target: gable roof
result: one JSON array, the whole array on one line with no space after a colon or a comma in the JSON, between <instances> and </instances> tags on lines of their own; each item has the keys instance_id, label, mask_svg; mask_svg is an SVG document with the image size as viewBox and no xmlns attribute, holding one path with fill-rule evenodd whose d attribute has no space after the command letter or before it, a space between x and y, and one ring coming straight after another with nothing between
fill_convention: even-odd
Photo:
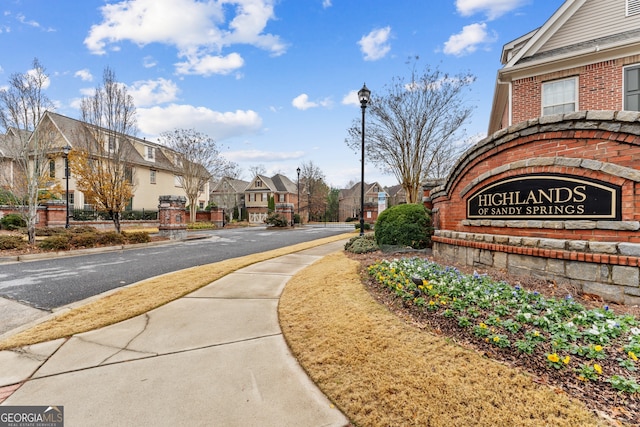
<instances>
[{"instance_id":1,"label":"gable roof","mask_svg":"<svg viewBox=\"0 0 640 427\"><path fill-rule=\"evenodd\" d=\"M245 191L250 182L242 180L229 177L222 177L216 184L213 188L212 193L218 191L223 184L223 183L227 183L235 193L241 193Z\"/></svg>"},{"instance_id":2,"label":"gable roof","mask_svg":"<svg viewBox=\"0 0 640 427\"><path fill-rule=\"evenodd\" d=\"M127 150L127 161L135 165L142 165L154 169L161 169L179 173L181 169L174 163L178 154L166 146L129 135L121 135L121 143L129 144L131 149ZM78 149L88 149L89 145L85 139L87 135L86 129L94 126L84 122L52 112L46 112L43 120L48 119L60 133L67 144ZM143 149L146 147L151 147L155 149L154 161L149 160L142 156L137 148Z\"/></svg>"},{"instance_id":3,"label":"gable roof","mask_svg":"<svg viewBox=\"0 0 640 427\"><path fill-rule=\"evenodd\" d=\"M498 70L488 130L492 133L499 129L504 112L509 109L509 83L515 80L569 69L636 54L640 51L640 14L626 16L625 1L597 0L566 0L544 24L544 25L504 45L501 57L503 68Z\"/></svg>"}]
</instances>

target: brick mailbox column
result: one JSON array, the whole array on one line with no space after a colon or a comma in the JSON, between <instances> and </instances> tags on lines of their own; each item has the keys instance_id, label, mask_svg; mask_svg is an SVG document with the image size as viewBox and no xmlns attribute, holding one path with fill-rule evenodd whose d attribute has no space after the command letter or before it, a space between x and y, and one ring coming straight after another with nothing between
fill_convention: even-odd
<instances>
[{"instance_id":1,"label":"brick mailbox column","mask_svg":"<svg viewBox=\"0 0 640 427\"><path fill-rule=\"evenodd\" d=\"M288 224L293 225L294 221L294 205L290 203L279 203L275 205L276 210L275 208L276 213L281 215L286 219Z\"/></svg>"},{"instance_id":2,"label":"brick mailbox column","mask_svg":"<svg viewBox=\"0 0 640 427\"><path fill-rule=\"evenodd\" d=\"M187 233L185 206L186 204L186 198L181 196L159 196L159 210L158 214L159 224L159 235L163 237L167 237L172 240L185 240Z\"/></svg>"}]
</instances>

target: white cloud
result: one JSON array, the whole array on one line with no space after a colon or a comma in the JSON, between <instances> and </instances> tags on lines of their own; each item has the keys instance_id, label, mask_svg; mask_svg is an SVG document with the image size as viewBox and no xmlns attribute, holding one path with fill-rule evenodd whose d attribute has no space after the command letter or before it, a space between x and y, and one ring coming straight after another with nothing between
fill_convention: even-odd
<instances>
[{"instance_id":1,"label":"white cloud","mask_svg":"<svg viewBox=\"0 0 640 427\"><path fill-rule=\"evenodd\" d=\"M88 69L81 69L83 70L78 70L74 75L74 77L78 77L83 81L93 81L93 77L91 73Z\"/></svg>"},{"instance_id":2,"label":"white cloud","mask_svg":"<svg viewBox=\"0 0 640 427\"><path fill-rule=\"evenodd\" d=\"M332 6L332 1L330 0L323 0L322 4L323 8L328 8Z\"/></svg>"},{"instance_id":3,"label":"white cloud","mask_svg":"<svg viewBox=\"0 0 640 427\"><path fill-rule=\"evenodd\" d=\"M129 41L141 46L153 43L161 43L176 47L178 58L186 58L186 62L176 63L178 73L208 75L220 71L227 73L243 64L240 55L236 53L221 54L224 49L236 44L248 44L268 51L275 55L283 54L287 47L278 36L262 33L269 21L275 18L274 9L274 0L230 0L218 1L174 0L170 2L153 0L130 0L106 5L101 8L103 22L92 27L84 42L88 49L94 54L104 54L108 48L112 50L118 48L117 44L124 41ZM226 22L227 14L233 18Z\"/></svg>"},{"instance_id":4,"label":"white cloud","mask_svg":"<svg viewBox=\"0 0 640 427\"><path fill-rule=\"evenodd\" d=\"M38 28L46 32L53 32L56 31L52 28L43 28L40 23L34 20L28 20L24 15L20 13L20 14L16 15L16 19L21 23L35 28Z\"/></svg>"},{"instance_id":5,"label":"white cloud","mask_svg":"<svg viewBox=\"0 0 640 427\"><path fill-rule=\"evenodd\" d=\"M212 56L208 55L199 57L189 57L186 62L176 63L176 71L180 74L191 75L193 74L207 76L214 74L220 74L225 75L244 66L244 60L238 53L231 53L225 57L221 56Z\"/></svg>"},{"instance_id":6,"label":"white cloud","mask_svg":"<svg viewBox=\"0 0 640 427\"><path fill-rule=\"evenodd\" d=\"M234 112L217 112L205 107L197 107L189 105L171 104L165 107L137 108L137 120L140 131L144 134L152 136L177 128L195 128L218 141L239 136L258 133L262 126L262 119L257 113L251 110L238 110Z\"/></svg>"},{"instance_id":7,"label":"white cloud","mask_svg":"<svg viewBox=\"0 0 640 427\"><path fill-rule=\"evenodd\" d=\"M364 55L364 59L368 61L373 61L381 59L391 50L391 46L388 43L391 33L391 28L389 26L379 29L375 29L365 36L362 37L358 42Z\"/></svg>"},{"instance_id":8,"label":"white cloud","mask_svg":"<svg viewBox=\"0 0 640 427\"><path fill-rule=\"evenodd\" d=\"M354 105L359 106L361 105L359 100L358 91L359 90L353 90L343 97L342 104L345 105Z\"/></svg>"},{"instance_id":9,"label":"white cloud","mask_svg":"<svg viewBox=\"0 0 640 427\"><path fill-rule=\"evenodd\" d=\"M153 105L175 101L179 92L179 88L173 81L162 78L155 80L137 81L128 87L128 92L134 99L136 107Z\"/></svg>"},{"instance_id":10,"label":"white cloud","mask_svg":"<svg viewBox=\"0 0 640 427\"><path fill-rule=\"evenodd\" d=\"M157 61L151 56L145 56L143 59L143 66L146 68L152 68L156 66L157 65Z\"/></svg>"},{"instance_id":11,"label":"white cloud","mask_svg":"<svg viewBox=\"0 0 640 427\"><path fill-rule=\"evenodd\" d=\"M496 38L495 34L491 35L487 32L487 27L486 23L476 23L470 25L464 26L460 33L452 35L444 45L443 53L450 55L461 56L475 52L479 45L494 42Z\"/></svg>"},{"instance_id":12,"label":"white cloud","mask_svg":"<svg viewBox=\"0 0 640 427\"><path fill-rule=\"evenodd\" d=\"M322 100L314 102L310 101L308 95L303 93L292 100L292 105L296 108L300 110L306 110L310 108L320 107L331 107L332 103L330 99L326 98Z\"/></svg>"},{"instance_id":13,"label":"white cloud","mask_svg":"<svg viewBox=\"0 0 640 427\"><path fill-rule=\"evenodd\" d=\"M491 20L495 19L521 6L530 2L530 0L456 0L456 7L459 13L463 16L470 16L477 13L484 13L490 21Z\"/></svg>"},{"instance_id":14,"label":"white cloud","mask_svg":"<svg viewBox=\"0 0 640 427\"><path fill-rule=\"evenodd\" d=\"M224 153L224 155L228 160L236 162L270 162L286 160L293 160L302 158L306 154L302 151L286 152L272 152L257 150L240 150L238 151L232 151Z\"/></svg>"}]
</instances>

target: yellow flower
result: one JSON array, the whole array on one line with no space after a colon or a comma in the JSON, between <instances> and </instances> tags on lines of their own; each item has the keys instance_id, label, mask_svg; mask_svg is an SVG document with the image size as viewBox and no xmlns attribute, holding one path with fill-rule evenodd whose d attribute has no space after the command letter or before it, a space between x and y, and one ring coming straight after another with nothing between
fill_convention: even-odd
<instances>
[{"instance_id":1,"label":"yellow flower","mask_svg":"<svg viewBox=\"0 0 640 427\"><path fill-rule=\"evenodd\" d=\"M559 357L556 353L552 353L547 356L547 358L550 362L555 363L559 362Z\"/></svg>"},{"instance_id":2,"label":"yellow flower","mask_svg":"<svg viewBox=\"0 0 640 427\"><path fill-rule=\"evenodd\" d=\"M423 279L422 283L424 286L428 285L429 282L427 280Z\"/></svg>"},{"instance_id":3,"label":"yellow flower","mask_svg":"<svg viewBox=\"0 0 640 427\"><path fill-rule=\"evenodd\" d=\"M570 356L567 355L566 357L562 359L562 361L565 365L568 364L569 364L570 360Z\"/></svg>"},{"instance_id":4,"label":"yellow flower","mask_svg":"<svg viewBox=\"0 0 640 427\"><path fill-rule=\"evenodd\" d=\"M487 328L487 325L483 323L482 322L479 326L480 328L485 329Z\"/></svg>"},{"instance_id":5,"label":"yellow flower","mask_svg":"<svg viewBox=\"0 0 640 427\"><path fill-rule=\"evenodd\" d=\"M602 367L598 364L594 364L593 367L595 372L599 374L602 374Z\"/></svg>"},{"instance_id":6,"label":"yellow flower","mask_svg":"<svg viewBox=\"0 0 640 427\"><path fill-rule=\"evenodd\" d=\"M493 339L494 342L499 342L500 340L501 339L497 336L496 335Z\"/></svg>"},{"instance_id":7,"label":"yellow flower","mask_svg":"<svg viewBox=\"0 0 640 427\"><path fill-rule=\"evenodd\" d=\"M595 345L594 348L595 351L598 352L602 351L602 346L600 345Z\"/></svg>"},{"instance_id":8,"label":"yellow flower","mask_svg":"<svg viewBox=\"0 0 640 427\"><path fill-rule=\"evenodd\" d=\"M535 330L533 335L536 337L537 337L541 334L537 331L536 332Z\"/></svg>"},{"instance_id":9,"label":"yellow flower","mask_svg":"<svg viewBox=\"0 0 640 427\"><path fill-rule=\"evenodd\" d=\"M633 351L629 351L628 354L628 355L632 360L637 361L638 359L638 358Z\"/></svg>"},{"instance_id":10,"label":"yellow flower","mask_svg":"<svg viewBox=\"0 0 640 427\"><path fill-rule=\"evenodd\" d=\"M436 304L432 299L429 303L430 306L432 306Z\"/></svg>"}]
</instances>

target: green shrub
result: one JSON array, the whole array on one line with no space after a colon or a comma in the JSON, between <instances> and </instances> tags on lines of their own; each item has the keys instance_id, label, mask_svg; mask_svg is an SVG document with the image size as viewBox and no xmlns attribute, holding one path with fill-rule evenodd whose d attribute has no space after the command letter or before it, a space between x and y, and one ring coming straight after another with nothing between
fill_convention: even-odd
<instances>
[{"instance_id":1,"label":"green shrub","mask_svg":"<svg viewBox=\"0 0 640 427\"><path fill-rule=\"evenodd\" d=\"M270 213L265 221L266 224L269 225L276 227L286 227L289 225L287 219L279 214L275 213Z\"/></svg>"},{"instance_id":2,"label":"green shrub","mask_svg":"<svg viewBox=\"0 0 640 427\"><path fill-rule=\"evenodd\" d=\"M379 248L375 241L374 235L369 233L362 236L356 236L351 238L345 245L345 250L354 253L359 254L377 251Z\"/></svg>"},{"instance_id":3,"label":"green shrub","mask_svg":"<svg viewBox=\"0 0 640 427\"><path fill-rule=\"evenodd\" d=\"M36 228L36 236L51 236L55 235L68 233L68 229L60 227L44 227L40 228Z\"/></svg>"},{"instance_id":4,"label":"green shrub","mask_svg":"<svg viewBox=\"0 0 640 427\"><path fill-rule=\"evenodd\" d=\"M115 231L110 231L108 232L104 232L97 235L97 244L106 246L121 245L125 242L126 238L123 234L116 233Z\"/></svg>"},{"instance_id":5,"label":"green shrub","mask_svg":"<svg viewBox=\"0 0 640 427\"><path fill-rule=\"evenodd\" d=\"M27 226L25 219L21 215L17 214L9 214L2 217L0 221L1 228L8 230L14 230L25 227Z\"/></svg>"},{"instance_id":6,"label":"green shrub","mask_svg":"<svg viewBox=\"0 0 640 427\"><path fill-rule=\"evenodd\" d=\"M371 229L371 224L364 222L363 225L363 229L366 231ZM354 225L356 230L360 230L360 224L359 222L355 224Z\"/></svg>"},{"instance_id":7,"label":"green shrub","mask_svg":"<svg viewBox=\"0 0 640 427\"><path fill-rule=\"evenodd\" d=\"M214 223L210 222L198 221L200 222L188 223L187 224L187 229L190 230L195 230L212 229L216 229L217 227Z\"/></svg>"},{"instance_id":8,"label":"green shrub","mask_svg":"<svg viewBox=\"0 0 640 427\"><path fill-rule=\"evenodd\" d=\"M128 243L134 244L135 243L147 243L151 241L151 239L148 232L138 231L136 232L123 232L124 237Z\"/></svg>"},{"instance_id":9,"label":"green shrub","mask_svg":"<svg viewBox=\"0 0 640 427\"><path fill-rule=\"evenodd\" d=\"M422 249L431 246L431 220L428 212L423 205L417 204L401 204L389 208L382 212L378 218L375 229L375 239L379 246L389 245L398 246L411 247L415 249Z\"/></svg>"},{"instance_id":10,"label":"green shrub","mask_svg":"<svg viewBox=\"0 0 640 427\"><path fill-rule=\"evenodd\" d=\"M71 247L69 235L64 234L61 234L48 237L38 244L39 247L44 250L56 251L59 250L67 250Z\"/></svg>"},{"instance_id":11,"label":"green shrub","mask_svg":"<svg viewBox=\"0 0 640 427\"><path fill-rule=\"evenodd\" d=\"M92 226L88 226L84 225L85 226L75 226L71 228L67 229L72 233L76 234L91 233L96 233L97 235L98 231L97 228L96 228Z\"/></svg>"},{"instance_id":12,"label":"green shrub","mask_svg":"<svg viewBox=\"0 0 640 427\"><path fill-rule=\"evenodd\" d=\"M25 247L26 243L22 237L20 236L9 235L0 236L0 250L4 250L21 249Z\"/></svg>"},{"instance_id":13,"label":"green shrub","mask_svg":"<svg viewBox=\"0 0 640 427\"><path fill-rule=\"evenodd\" d=\"M98 239L98 234L91 232L87 232L85 233L81 233L73 234L69 242L72 247L77 248L88 248L95 247L97 243Z\"/></svg>"}]
</instances>

